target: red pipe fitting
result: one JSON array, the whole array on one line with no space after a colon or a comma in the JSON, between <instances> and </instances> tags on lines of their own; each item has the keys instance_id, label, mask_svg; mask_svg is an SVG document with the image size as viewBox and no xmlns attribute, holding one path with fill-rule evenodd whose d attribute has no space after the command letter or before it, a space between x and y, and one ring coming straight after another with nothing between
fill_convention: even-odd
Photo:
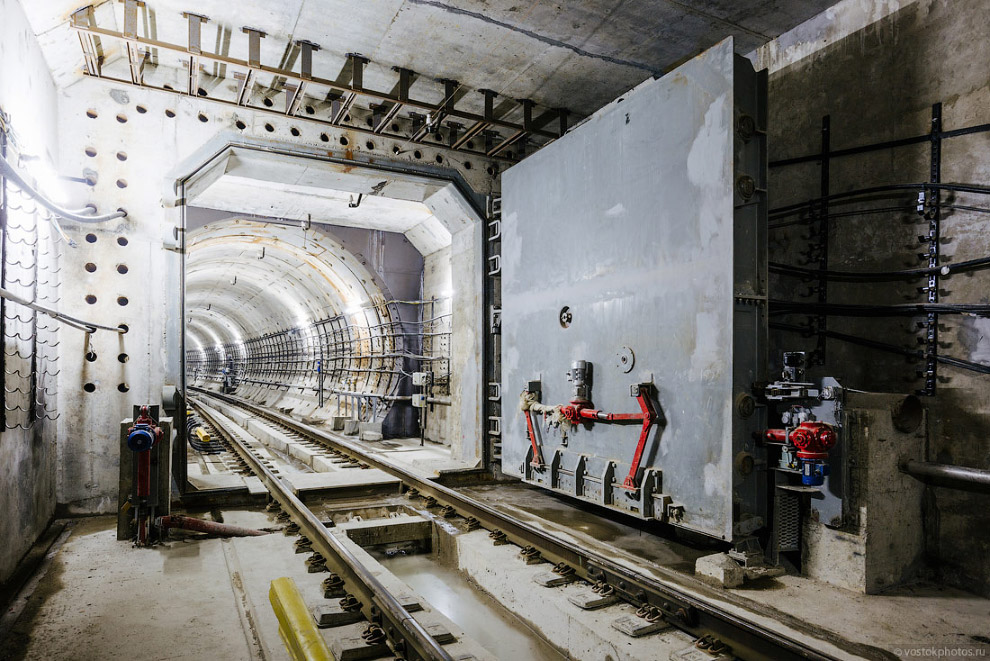
<instances>
[{"instance_id":1,"label":"red pipe fitting","mask_svg":"<svg viewBox=\"0 0 990 661\"><path fill-rule=\"evenodd\" d=\"M789 440L798 449L797 456L802 459L821 459L826 458L829 450L835 445L837 438L836 433L830 424L821 422L805 421L789 432L785 429L769 429L764 432L765 439L772 442L785 443Z\"/></svg>"}]
</instances>

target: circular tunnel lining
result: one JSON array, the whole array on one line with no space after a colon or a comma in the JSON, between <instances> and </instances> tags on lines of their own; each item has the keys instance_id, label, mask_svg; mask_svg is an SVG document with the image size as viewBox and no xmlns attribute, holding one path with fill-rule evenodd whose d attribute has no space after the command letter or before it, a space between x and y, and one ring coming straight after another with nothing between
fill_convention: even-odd
<instances>
[{"instance_id":1,"label":"circular tunnel lining","mask_svg":"<svg viewBox=\"0 0 990 661\"><path fill-rule=\"evenodd\" d=\"M289 398L312 411L321 408L326 415L358 415L359 419L378 419L390 405L409 356L398 316L386 289L352 252L323 232L238 219L212 223L190 233L187 243L185 300L186 358L187 381L192 385L231 391L272 404L273 398Z\"/></svg>"}]
</instances>

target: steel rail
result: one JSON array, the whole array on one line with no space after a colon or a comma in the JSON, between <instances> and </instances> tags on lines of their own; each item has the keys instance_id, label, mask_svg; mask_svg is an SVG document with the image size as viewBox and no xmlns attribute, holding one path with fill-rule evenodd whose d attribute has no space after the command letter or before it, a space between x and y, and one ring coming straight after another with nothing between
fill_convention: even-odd
<instances>
[{"instance_id":1,"label":"steel rail","mask_svg":"<svg viewBox=\"0 0 990 661\"><path fill-rule=\"evenodd\" d=\"M415 620L396 598L351 552L333 536L315 514L235 435L228 432L207 409L206 405L191 401L205 421L227 440L262 482L272 496L299 526L300 530L333 568L345 581L348 591L356 596L361 603L361 610L372 623L379 617L386 620L384 628L389 635L402 638L412 649L400 650L404 656L414 652L419 658L429 661L453 661L453 659L419 622Z\"/></svg>"},{"instance_id":2,"label":"steel rail","mask_svg":"<svg viewBox=\"0 0 990 661\"><path fill-rule=\"evenodd\" d=\"M808 631L802 631L799 639L789 637L658 579L640 573L612 559L560 539L535 526L510 516L468 496L370 455L324 431L237 397L195 387L189 389L235 406L308 437L398 478L408 487L436 500L438 504L450 506L463 517L476 520L483 527L522 547L531 546L539 550L542 557L552 563L563 563L574 569L577 576L590 582L605 581L624 600L638 606L648 605L658 609L670 624L698 638L713 636L730 645L734 656L745 659L772 659L780 661L795 659L821 660L834 658L817 648ZM889 658L888 654L877 648L844 640L830 640L831 644L850 653L868 658ZM775 613L774 618L796 629L808 629L807 625L784 613ZM827 639L827 632L819 631L823 636Z\"/></svg>"}]
</instances>

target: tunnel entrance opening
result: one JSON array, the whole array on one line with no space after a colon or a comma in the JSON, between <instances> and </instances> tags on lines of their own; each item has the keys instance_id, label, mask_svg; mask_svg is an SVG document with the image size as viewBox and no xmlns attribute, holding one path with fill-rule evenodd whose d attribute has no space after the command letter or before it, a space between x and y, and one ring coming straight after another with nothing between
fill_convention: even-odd
<instances>
[{"instance_id":1,"label":"tunnel entrance opening","mask_svg":"<svg viewBox=\"0 0 990 661\"><path fill-rule=\"evenodd\" d=\"M205 389L245 398L389 451L429 471L476 467L484 455L481 441L482 229L478 200L453 171L413 172L378 164L363 164L245 144L222 149L181 183L184 227L181 311L183 347L179 349L185 389ZM197 489L214 488L210 465L192 452L186 459L188 483Z\"/></svg>"}]
</instances>

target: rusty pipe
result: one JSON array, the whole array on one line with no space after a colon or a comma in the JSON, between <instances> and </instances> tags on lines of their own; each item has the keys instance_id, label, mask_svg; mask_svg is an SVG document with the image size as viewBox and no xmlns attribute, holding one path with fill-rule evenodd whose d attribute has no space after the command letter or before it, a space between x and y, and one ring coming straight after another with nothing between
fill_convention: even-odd
<instances>
[{"instance_id":1,"label":"rusty pipe","mask_svg":"<svg viewBox=\"0 0 990 661\"><path fill-rule=\"evenodd\" d=\"M264 531L190 517L178 515L160 516L155 522L161 530L175 528L212 534L220 536L233 537L262 536L270 533Z\"/></svg>"},{"instance_id":2,"label":"rusty pipe","mask_svg":"<svg viewBox=\"0 0 990 661\"><path fill-rule=\"evenodd\" d=\"M990 493L990 470L985 470L960 466L910 460L901 465L902 471L920 480L940 486L957 489Z\"/></svg>"}]
</instances>

